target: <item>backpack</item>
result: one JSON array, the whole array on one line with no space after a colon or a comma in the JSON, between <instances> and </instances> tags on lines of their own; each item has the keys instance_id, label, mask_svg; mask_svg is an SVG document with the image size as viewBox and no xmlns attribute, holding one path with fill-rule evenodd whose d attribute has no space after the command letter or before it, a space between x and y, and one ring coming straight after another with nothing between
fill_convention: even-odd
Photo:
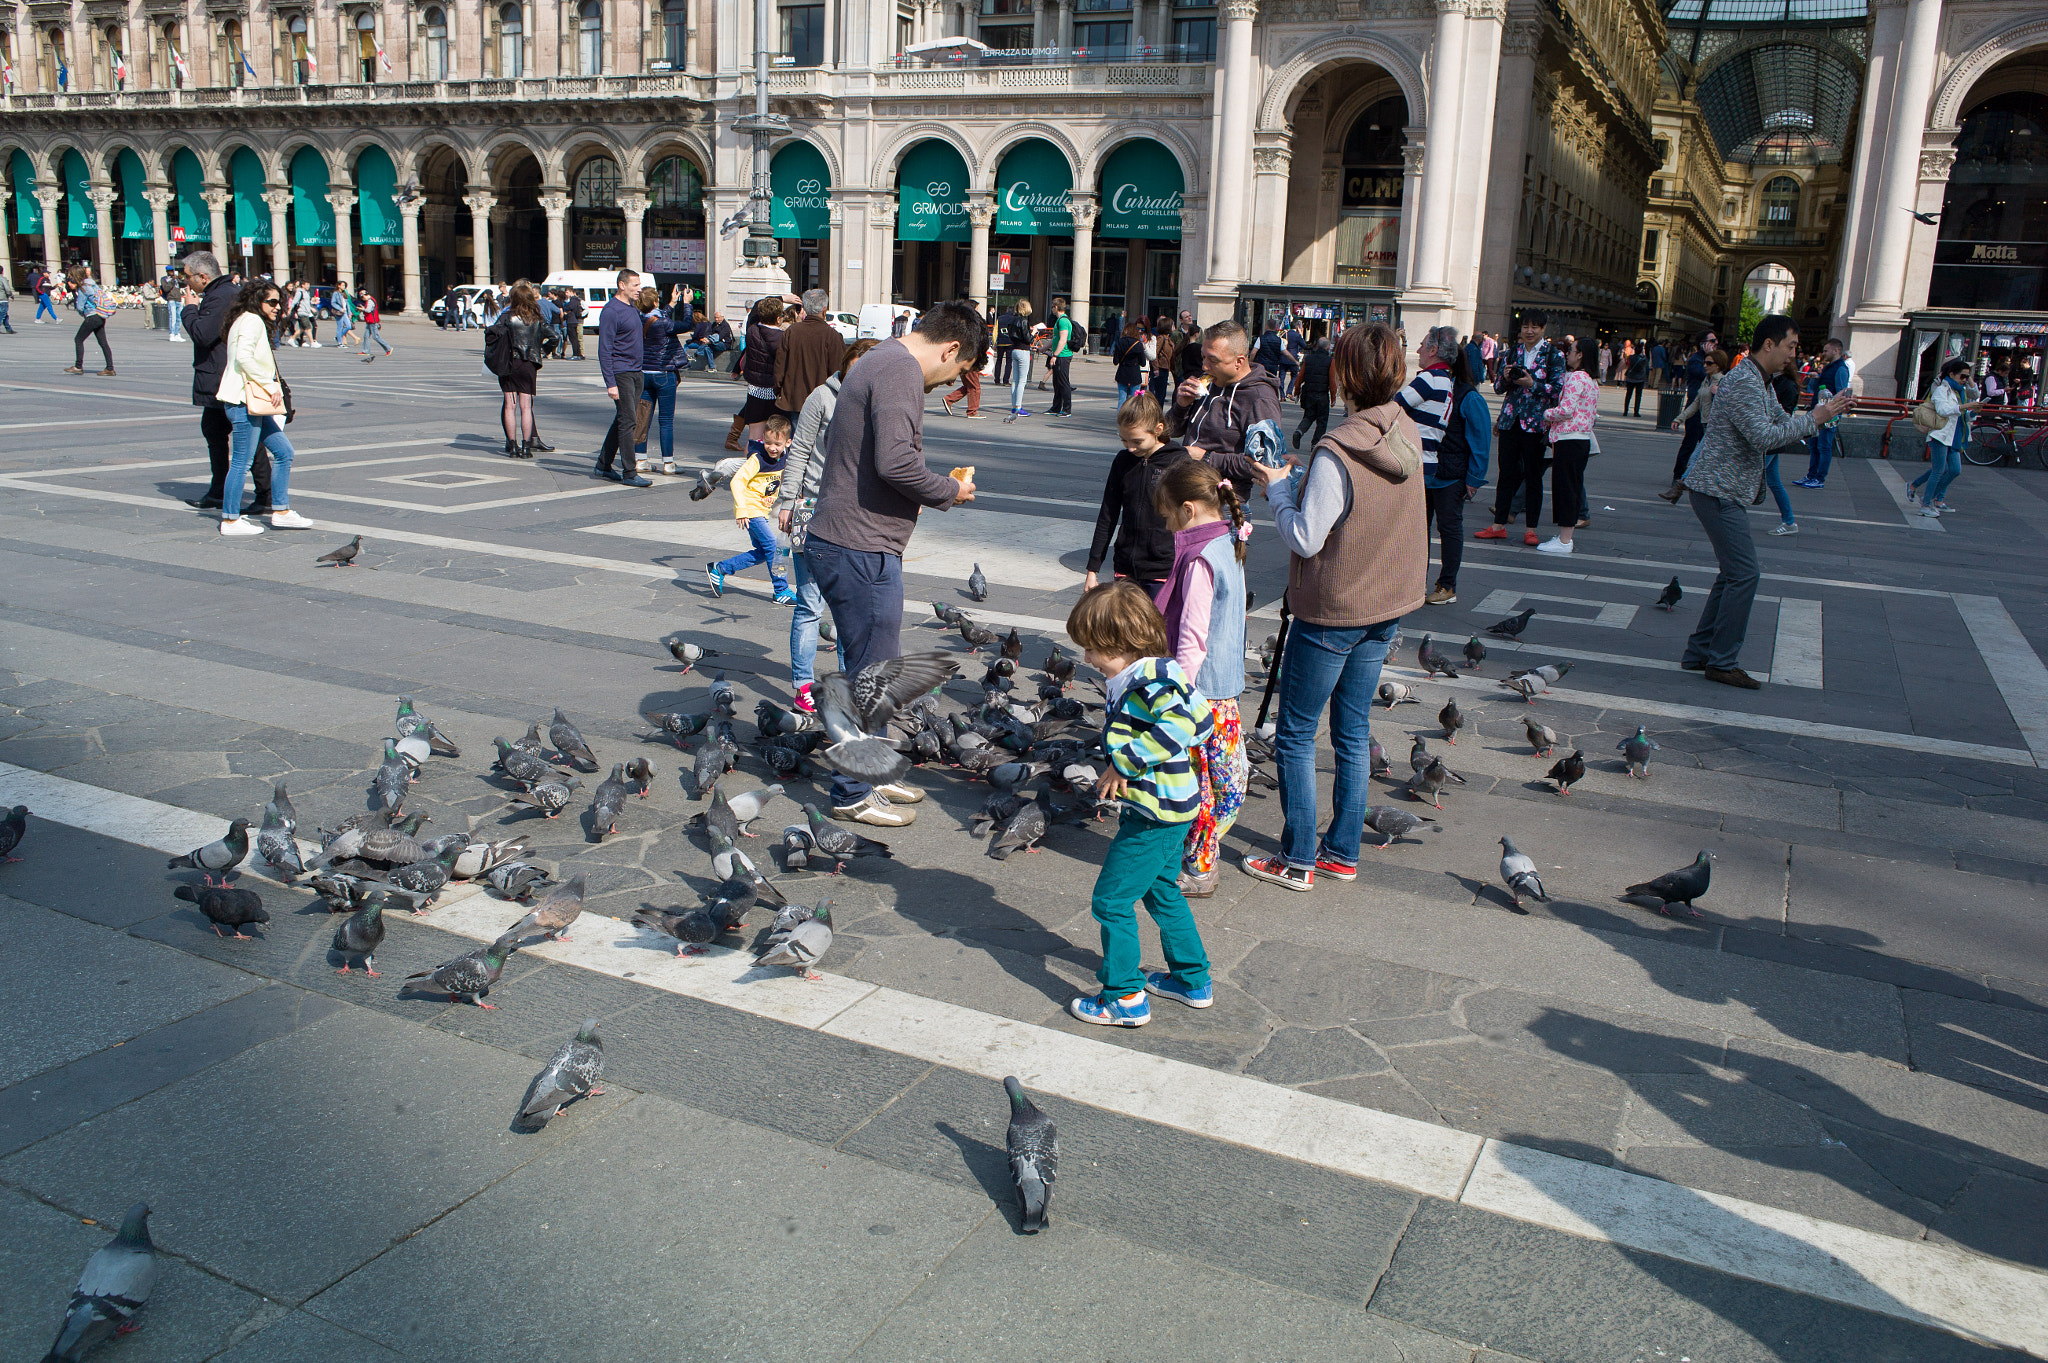
<instances>
[{"instance_id":1,"label":"backpack","mask_svg":"<svg viewBox=\"0 0 2048 1363\"><path fill-rule=\"evenodd\" d=\"M495 376L503 377L507 371L510 354L510 315L507 311L485 331L483 363L486 369Z\"/></svg>"}]
</instances>

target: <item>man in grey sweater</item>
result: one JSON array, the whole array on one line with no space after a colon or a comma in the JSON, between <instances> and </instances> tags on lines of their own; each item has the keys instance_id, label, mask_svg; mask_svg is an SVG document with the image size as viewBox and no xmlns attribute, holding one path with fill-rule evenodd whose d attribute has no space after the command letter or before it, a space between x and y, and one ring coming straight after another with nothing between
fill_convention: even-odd
<instances>
[{"instance_id":1,"label":"man in grey sweater","mask_svg":"<svg viewBox=\"0 0 2048 1363\"><path fill-rule=\"evenodd\" d=\"M842 670L850 679L870 664L899 656L904 597L901 559L922 507L943 509L974 499L973 480L940 475L925 464L921 447L925 394L957 381L963 371L983 363L987 336L981 316L969 303L950 300L924 313L918 330L877 344L847 373L822 450L817 506L804 543L808 569L830 608L838 630ZM898 783L874 788L835 774L831 799L835 819L898 827L914 821L915 811L902 807L924 798L920 789Z\"/></svg>"}]
</instances>

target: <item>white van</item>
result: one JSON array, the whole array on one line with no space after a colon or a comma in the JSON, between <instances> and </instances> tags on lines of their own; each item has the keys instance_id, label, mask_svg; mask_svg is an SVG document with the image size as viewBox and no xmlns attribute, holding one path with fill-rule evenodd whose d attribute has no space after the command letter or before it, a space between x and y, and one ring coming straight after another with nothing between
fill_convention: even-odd
<instances>
[{"instance_id":1,"label":"white van","mask_svg":"<svg viewBox=\"0 0 2048 1363\"><path fill-rule=\"evenodd\" d=\"M857 339L888 339L893 333L894 320L899 316L908 316L910 327L914 327L921 315L920 310L905 304L890 304L865 304L859 310Z\"/></svg>"},{"instance_id":2,"label":"white van","mask_svg":"<svg viewBox=\"0 0 2048 1363\"><path fill-rule=\"evenodd\" d=\"M574 289L580 293L585 303L583 329L586 335L595 335L598 330L598 317L604 305L617 291L617 271L586 271L561 271L549 274L541 284L542 290L551 290L559 287Z\"/></svg>"}]
</instances>

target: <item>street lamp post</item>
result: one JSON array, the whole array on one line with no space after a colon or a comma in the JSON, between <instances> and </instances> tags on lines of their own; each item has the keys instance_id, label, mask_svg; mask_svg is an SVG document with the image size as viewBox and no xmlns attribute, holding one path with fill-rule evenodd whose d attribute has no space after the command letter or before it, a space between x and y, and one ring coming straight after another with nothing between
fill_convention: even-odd
<instances>
[{"instance_id":1,"label":"street lamp post","mask_svg":"<svg viewBox=\"0 0 2048 1363\"><path fill-rule=\"evenodd\" d=\"M755 0L755 107L753 113L734 121L735 132L751 136L753 166L747 233L742 245L742 262L728 277L727 306L743 318L761 297L786 295L791 287L773 231L771 168L773 139L790 131L789 118L769 111L768 80L771 67L771 29L774 13L773 0Z\"/></svg>"}]
</instances>

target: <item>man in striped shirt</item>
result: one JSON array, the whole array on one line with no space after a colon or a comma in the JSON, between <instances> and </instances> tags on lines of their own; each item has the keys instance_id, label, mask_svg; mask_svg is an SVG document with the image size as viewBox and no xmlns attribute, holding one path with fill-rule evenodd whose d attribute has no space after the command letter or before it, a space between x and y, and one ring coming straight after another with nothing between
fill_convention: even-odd
<instances>
[{"instance_id":1,"label":"man in striped shirt","mask_svg":"<svg viewBox=\"0 0 2048 1363\"><path fill-rule=\"evenodd\" d=\"M1419 369L1412 380L1396 392L1396 399L1412 417L1421 439L1425 488L1435 477L1439 446L1448 420L1454 388L1451 366L1460 344L1455 328L1444 326L1427 330L1417 348ZM1463 496L1462 489L1453 489L1443 498L1431 495L1426 504L1426 518L1435 523L1439 539L1447 545L1462 538L1462 503L1450 507L1449 495ZM1455 590L1440 583L1432 590L1428 604L1440 604L1455 599Z\"/></svg>"}]
</instances>

